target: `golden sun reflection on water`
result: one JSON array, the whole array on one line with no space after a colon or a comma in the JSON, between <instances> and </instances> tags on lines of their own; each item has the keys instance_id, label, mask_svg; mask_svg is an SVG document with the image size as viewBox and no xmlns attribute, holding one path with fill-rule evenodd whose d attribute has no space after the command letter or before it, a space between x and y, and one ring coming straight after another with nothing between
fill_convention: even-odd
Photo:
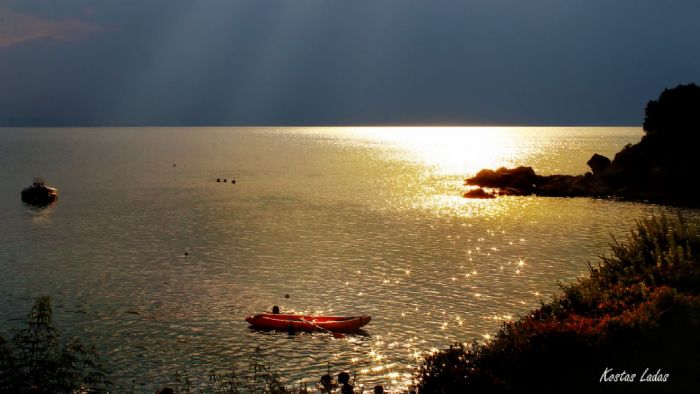
<instances>
[{"instance_id":1,"label":"golden sun reflection on water","mask_svg":"<svg viewBox=\"0 0 700 394\"><path fill-rule=\"evenodd\" d=\"M505 214L511 205L507 199L489 200L465 199L463 195L465 191L464 179L484 168L510 167L522 164L537 151L530 141L541 134L542 128L512 127L349 127L325 130L324 135L341 140L343 144L377 148L387 161L405 164L394 178L401 190L409 191L407 195L395 196L395 207L404 210L426 210L438 217L464 217L488 216L493 217ZM311 129L306 133L317 133L320 131Z\"/></svg>"},{"instance_id":2,"label":"golden sun reflection on water","mask_svg":"<svg viewBox=\"0 0 700 394\"><path fill-rule=\"evenodd\" d=\"M426 194L421 200L423 208L432 211L437 217L463 217L468 218L478 216L498 216L504 213L509 207L508 203L494 199L468 199L459 195Z\"/></svg>"},{"instance_id":3,"label":"golden sun reflection on water","mask_svg":"<svg viewBox=\"0 0 700 394\"><path fill-rule=\"evenodd\" d=\"M343 147L344 152L354 149L364 152L370 152L381 161L371 167L372 158L356 159L352 163L352 168L365 177L360 192L371 191L373 205L377 200L389 203L380 209L397 209L401 211L421 210L430 212L434 217L459 217L463 218L486 217L502 217L527 206L527 198L512 199L506 198L480 200L464 198L463 194L468 190L463 181L484 168L495 169L501 167L532 166L539 174L581 174L589 170L585 163L594 152L612 157L638 130L633 128L559 127L518 127L492 126L487 127L336 127L296 128L292 133L318 137ZM391 184L377 182L376 166L380 166L383 175Z\"/></svg>"},{"instance_id":4,"label":"golden sun reflection on water","mask_svg":"<svg viewBox=\"0 0 700 394\"><path fill-rule=\"evenodd\" d=\"M407 154L407 158L420 163L428 167L437 174L442 175L467 174L474 173L483 168L495 168L500 166L511 165L515 159L523 154L524 145L519 145L517 136L522 133L523 128L503 127L403 127L399 128L385 127L365 127L361 128L348 128L343 131L354 137L368 139L393 146L400 151Z\"/></svg>"}]
</instances>

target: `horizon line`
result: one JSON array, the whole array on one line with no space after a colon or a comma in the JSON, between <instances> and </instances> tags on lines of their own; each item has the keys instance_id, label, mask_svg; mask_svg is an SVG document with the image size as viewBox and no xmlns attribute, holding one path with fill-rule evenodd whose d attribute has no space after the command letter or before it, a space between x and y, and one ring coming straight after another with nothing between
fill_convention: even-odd
<instances>
[{"instance_id":1,"label":"horizon line","mask_svg":"<svg viewBox=\"0 0 700 394\"><path fill-rule=\"evenodd\" d=\"M323 128L339 127L340 128L383 128L471 128L480 127L487 128L510 127L614 127L637 127L642 128L643 124L604 124L600 123L590 124L577 123L571 124L516 124L512 123L494 124L490 123L478 124L443 124L439 123L433 124L407 124L399 123L377 124L372 123L364 124L269 124L184 124L177 123L173 124L148 124L137 123L133 124L28 124L8 125L0 124L0 128L167 128L196 128L198 127L207 128Z\"/></svg>"}]
</instances>

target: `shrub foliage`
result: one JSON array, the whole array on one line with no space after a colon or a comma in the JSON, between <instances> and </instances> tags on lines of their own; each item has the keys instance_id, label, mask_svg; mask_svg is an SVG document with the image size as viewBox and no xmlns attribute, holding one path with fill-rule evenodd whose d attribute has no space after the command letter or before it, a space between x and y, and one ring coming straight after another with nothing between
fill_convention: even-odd
<instances>
[{"instance_id":1,"label":"shrub foliage","mask_svg":"<svg viewBox=\"0 0 700 394\"><path fill-rule=\"evenodd\" d=\"M15 332L14 336L9 343L0 335L0 393L67 393L71 392L94 393L107 392L109 385L98 355L93 347L87 348L77 338L62 344L59 331L52 325L52 313L50 297L42 297L37 299L31 311L25 319L25 327Z\"/></svg>"}]
</instances>

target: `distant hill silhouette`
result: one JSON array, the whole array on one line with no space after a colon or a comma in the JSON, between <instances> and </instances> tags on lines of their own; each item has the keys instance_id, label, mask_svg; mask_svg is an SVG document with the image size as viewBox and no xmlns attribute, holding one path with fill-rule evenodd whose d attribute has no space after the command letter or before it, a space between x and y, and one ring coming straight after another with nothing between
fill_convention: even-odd
<instances>
[{"instance_id":1,"label":"distant hill silhouette","mask_svg":"<svg viewBox=\"0 0 700 394\"><path fill-rule=\"evenodd\" d=\"M473 177L466 180L464 184L492 188L496 191L485 195L518 195L615 197L694 206L700 205L700 199L694 182L700 179L699 141L700 137L700 88L695 83L664 90L657 100L650 101L646 106L643 126L645 134L639 143L626 145L612 160L595 153L587 163L592 171L579 176L565 175L540 176L530 167L520 167L512 169L482 170ZM470 191L464 196L471 197L484 195Z\"/></svg>"}]
</instances>

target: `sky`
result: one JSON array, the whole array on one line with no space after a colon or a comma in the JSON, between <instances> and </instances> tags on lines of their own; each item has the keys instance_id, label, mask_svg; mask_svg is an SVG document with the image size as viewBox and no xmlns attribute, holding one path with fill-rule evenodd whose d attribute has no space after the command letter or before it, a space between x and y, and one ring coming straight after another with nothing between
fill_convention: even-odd
<instances>
[{"instance_id":1,"label":"sky","mask_svg":"<svg viewBox=\"0 0 700 394\"><path fill-rule=\"evenodd\" d=\"M60 0L0 0L0 126L238 125L642 125L645 104L664 89L691 82L700 83L700 0L295 0Z\"/></svg>"}]
</instances>

